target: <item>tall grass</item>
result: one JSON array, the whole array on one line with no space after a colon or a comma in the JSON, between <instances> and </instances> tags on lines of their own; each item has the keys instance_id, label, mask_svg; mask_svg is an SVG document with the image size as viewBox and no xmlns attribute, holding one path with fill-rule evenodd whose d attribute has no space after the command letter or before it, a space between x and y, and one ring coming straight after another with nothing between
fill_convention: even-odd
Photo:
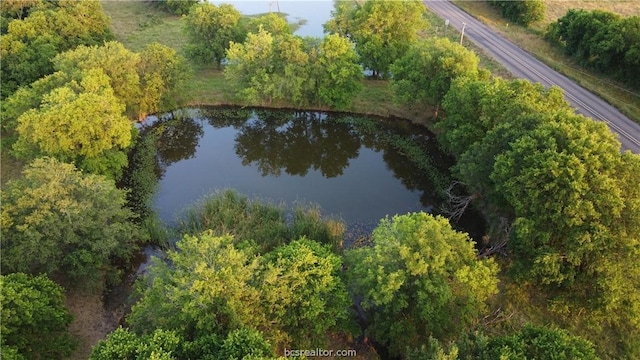
<instances>
[{"instance_id":1,"label":"tall grass","mask_svg":"<svg viewBox=\"0 0 640 360\"><path fill-rule=\"evenodd\" d=\"M210 229L217 235L231 234L239 242L248 242L256 245L260 248L260 252L267 252L277 247L304 236L310 239L326 244L330 244L337 253L341 251L346 226L340 221L323 219L318 207L298 206L290 212L282 205L275 205L243 196L232 190L225 190L206 197L185 210L181 218L178 228L179 232L185 234L197 234Z\"/></svg>"}]
</instances>

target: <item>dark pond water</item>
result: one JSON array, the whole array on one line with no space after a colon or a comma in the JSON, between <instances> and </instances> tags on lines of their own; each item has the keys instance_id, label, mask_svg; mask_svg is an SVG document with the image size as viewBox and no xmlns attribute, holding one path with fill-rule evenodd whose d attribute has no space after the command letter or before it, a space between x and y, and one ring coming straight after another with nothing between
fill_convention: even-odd
<instances>
[{"instance_id":1,"label":"dark pond water","mask_svg":"<svg viewBox=\"0 0 640 360\"><path fill-rule=\"evenodd\" d=\"M438 190L448 183L447 169L451 164L449 159L437 150L432 134L420 127L403 120L388 120L331 113L284 111L229 108L199 108L179 111L148 120L143 131L155 133L158 137L158 151L161 176L155 202L155 206L162 220L174 225L181 210L212 192L230 188L250 197L255 197L289 207L298 204L317 204L324 215L345 220L349 234L369 231L385 216L423 210L430 211L439 209L442 202ZM471 217L462 225L468 233L480 232L481 220Z\"/></svg>"}]
</instances>

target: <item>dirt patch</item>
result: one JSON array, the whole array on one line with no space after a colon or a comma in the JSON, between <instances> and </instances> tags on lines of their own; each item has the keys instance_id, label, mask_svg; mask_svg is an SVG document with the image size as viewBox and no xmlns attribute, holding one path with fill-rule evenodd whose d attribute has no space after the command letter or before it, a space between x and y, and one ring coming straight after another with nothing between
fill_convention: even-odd
<instances>
[{"instance_id":1,"label":"dirt patch","mask_svg":"<svg viewBox=\"0 0 640 360\"><path fill-rule=\"evenodd\" d=\"M101 295L94 295L73 291L67 292L66 305L74 318L70 326L70 331L79 341L78 347L75 352L71 355L70 359L75 360L84 360L88 359L92 349L99 341L105 339L108 334L116 329L122 317L121 311L117 310L111 311L105 311Z\"/></svg>"}]
</instances>

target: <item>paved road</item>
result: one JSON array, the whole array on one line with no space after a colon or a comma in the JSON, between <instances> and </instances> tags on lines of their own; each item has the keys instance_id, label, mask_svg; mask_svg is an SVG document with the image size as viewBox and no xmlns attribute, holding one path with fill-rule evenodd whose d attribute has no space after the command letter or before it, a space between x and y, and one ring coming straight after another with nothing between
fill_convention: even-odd
<instances>
[{"instance_id":1,"label":"paved road","mask_svg":"<svg viewBox=\"0 0 640 360\"><path fill-rule=\"evenodd\" d=\"M544 84L545 86L556 85L562 88L568 101L578 112L594 119L606 122L614 133L618 134L623 150L630 150L635 153L640 153L640 125L632 121L615 108L601 99L539 61L483 24L449 2L440 0L423 1L430 10L442 18L450 20L450 24L460 30L466 22L464 37L481 47L516 76Z\"/></svg>"}]
</instances>

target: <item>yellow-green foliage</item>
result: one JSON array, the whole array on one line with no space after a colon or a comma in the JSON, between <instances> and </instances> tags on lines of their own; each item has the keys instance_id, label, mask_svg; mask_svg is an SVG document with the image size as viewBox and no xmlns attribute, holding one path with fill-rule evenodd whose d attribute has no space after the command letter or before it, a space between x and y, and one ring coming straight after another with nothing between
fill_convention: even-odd
<instances>
[{"instance_id":1,"label":"yellow-green foliage","mask_svg":"<svg viewBox=\"0 0 640 360\"><path fill-rule=\"evenodd\" d=\"M446 219L421 212L383 219L372 235L374 246L347 251L348 278L356 294L362 297L362 305L372 322L368 331L376 340L389 346L392 351L404 353L408 346L418 346L432 336L442 339L453 339L469 328L486 309L486 300L497 292L497 265L490 259L479 260L473 243L466 234L455 231Z\"/></svg>"}]
</instances>

